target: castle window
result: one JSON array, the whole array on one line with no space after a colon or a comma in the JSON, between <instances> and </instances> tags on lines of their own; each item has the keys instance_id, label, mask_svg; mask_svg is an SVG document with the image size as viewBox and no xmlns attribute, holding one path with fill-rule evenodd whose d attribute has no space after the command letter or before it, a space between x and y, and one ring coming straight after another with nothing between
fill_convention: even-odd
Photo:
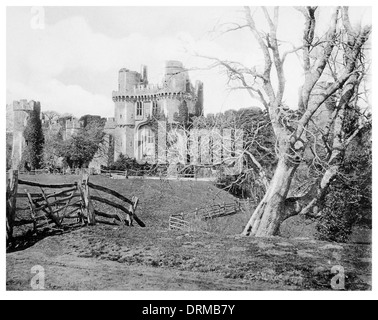
<instances>
[{"instance_id":1,"label":"castle window","mask_svg":"<svg viewBox=\"0 0 378 320\"><path fill-rule=\"evenodd\" d=\"M152 106L152 111L153 115L156 115L158 112L158 106L157 101L153 101Z\"/></svg>"},{"instance_id":2,"label":"castle window","mask_svg":"<svg viewBox=\"0 0 378 320\"><path fill-rule=\"evenodd\" d=\"M136 116L138 117L142 117L143 115L143 103L140 101L138 101L136 105Z\"/></svg>"},{"instance_id":3,"label":"castle window","mask_svg":"<svg viewBox=\"0 0 378 320\"><path fill-rule=\"evenodd\" d=\"M148 143L154 143L154 134L152 130L149 130L148 135Z\"/></svg>"}]
</instances>

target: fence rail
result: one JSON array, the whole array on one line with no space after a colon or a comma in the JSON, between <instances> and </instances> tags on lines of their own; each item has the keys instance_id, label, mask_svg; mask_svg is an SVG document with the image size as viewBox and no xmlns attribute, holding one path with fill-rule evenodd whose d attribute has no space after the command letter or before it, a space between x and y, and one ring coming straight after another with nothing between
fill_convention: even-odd
<instances>
[{"instance_id":1,"label":"fence rail","mask_svg":"<svg viewBox=\"0 0 378 320\"><path fill-rule=\"evenodd\" d=\"M162 179L162 178L170 180L183 180L210 181L214 181L215 177L200 177L195 173L180 173L180 172L173 176L167 176L166 172L147 170L135 170L129 169L124 171L118 170L107 170L90 168L80 169L50 169L47 168L43 169L39 169L27 171L23 170L19 170L19 174L26 175L52 174L61 175L77 175L79 176L84 174L95 175L101 175L115 179ZM9 170L5 173L9 176Z\"/></svg>"},{"instance_id":2,"label":"fence rail","mask_svg":"<svg viewBox=\"0 0 378 320\"><path fill-rule=\"evenodd\" d=\"M80 175L87 174L91 175L96 174L100 174L100 171L95 169L96 168L78 168L74 169L68 168L44 168L44 169L22 170L18 170L20 176L21 175L37 175L44 174L65 175ZM7 170L9 171L6 171L6 175L8 176L11 170Z\"/></svg>"},{"instance_id":3,"label":"fence rail","mask_svg":"<svg viewBox=\"0 0 378 320\"><path fill-rule=\"evenodd\" d=\"M190 223L184 219L184 215L182 214L177 214L175 215L171 215L170 217L169 224L169 228L170 230L174 230L189 231L190 227Z\"/></svg>"},{"instance_id":4,"label":"fence rail","mask_svg":"<svg viewBox=\"0 0 378 320\"><path fill-rule=\"evenodd\" d=\"M131 200L119 193L108 188L90 183L88 174L84 174L80 181L72 183L56 184L46 184L18 179L19 173L17 170L11 170L8 175L6 198L7 210L6 209L7 241L11 242L13 238L13 231L14 227L25 225L33 225L33 233L39 232L41 228L46 228L58 230L63 230L63 227L72 224L72 219L77 219L73 223L77 223L93 225L99 223L122 225L131 225L135 220L141 227L145 227L144 223L136 214L139 199L133 196ZM108 213L102 212L95 207L95 202L104 204L117 210L116 213ZM118 203L103 197L92 195L90 190L96 190L112 196L123 203ZM18 191L21 185L35 188L39 188L40 192L30 192L26 189L23 189L24 193ZM20 217L17 216L17 211L26 210L30 213L30 218ZM24 207L17 205L17 198L27 200L28 205ZM58 190L51 193L51 189ZM98 219L100 218L110 219L111 220Z\"/></svg>"},{"instance_id":5,"label":"fence rail","mask_svg":"<svg viewBox=\"0 0 378 320\"><path fill-rule=\"evenodd\" d=\"M229 203L217 204L197 209L193 212L176 214L170 216L169 221L169 229L172 230L190 231L192 229L192 225L194 220L206 221L222 217L229 216L237 214L241 212L243 207L245 208L250 205L256 203L250 199L245 199L243 200L238 200L235 202Z\"/></svg>"}]
</instances>

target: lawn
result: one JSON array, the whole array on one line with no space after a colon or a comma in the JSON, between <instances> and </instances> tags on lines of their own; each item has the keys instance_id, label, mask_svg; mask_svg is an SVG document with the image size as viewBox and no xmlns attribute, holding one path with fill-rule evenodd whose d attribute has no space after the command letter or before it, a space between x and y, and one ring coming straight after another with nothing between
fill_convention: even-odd
<instances>
[{"instance_id":1,"label":"lawn","mask_svg":"<svg viewBox=\"0 0 378 320\"><path fill-rule=\"evenodd\" d=\"M113 189L129 198L136 195L140 200L137 214L146 224L147 228L99 225L92 227L86 227L42 238L26 249L7 253L7 290L30 290L31 268L36 265L44 266L46 274L46 289L51 290L268 290L332 290L333 271L335 266L341 266L345 273L345 290L371 290L371 245L334 244L303 238L287 239L278 237L266 238L241 237L240 233L250 213L246 211L232 217L220 218L209 222L205 232L188 233L168 230L168 219L171 214L190 211L206 205L234 201L232 196L207 182L197 182L146 180L114 180L99 176L91 176L90 181ZM52 183L78 181L78 176L22 176L24 180Z\"/></svg>"}]
</instances>

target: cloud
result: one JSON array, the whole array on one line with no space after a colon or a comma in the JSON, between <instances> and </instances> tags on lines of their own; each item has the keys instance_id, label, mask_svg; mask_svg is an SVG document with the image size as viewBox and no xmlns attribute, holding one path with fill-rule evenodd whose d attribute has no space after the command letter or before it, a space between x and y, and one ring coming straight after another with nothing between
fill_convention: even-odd
<instances>
[{"instance_id":1,"label":"cloud","mask_svg":"<svg viewBox=\"0 0 378 320\"><path fill-rule=\"evenodd\" d=\"M7 62L9 69L7 76L7 100L32 99L41 101L43 109L48 109L72 113L78 116L88 113L94 113L106 116L112 116L114 112L111 97L111 91L116 89L117 73L122 66L134 70L139 70L141 63L148 65L151 83L160 82L164 71L164 61L170 59L182 60L188 68L208 65L208 61L190 56L193 51L201 50L209 55L232 56L232 50L225 49L215 42L207 40L196 41L190 34L177 31L170 36L158 37L151 38L139 33L133 33L121 39L113 38L104 34L94 32L83 17L72 17L47 26L44 30L34 31L24 25L16 31L24 30L13 35L18 41L9 44ZM205 100L209 109L216 108L223 104L229 93L221 91L221 86L225 84L225 79L220 79L217 70L200 73L193 73L195 79L200 79L206 82ZM88 81L88 74L94 75L93 82L101 83L104 89L98 92L90 86L92 81ZM28 44L27 49L22 45L24 37ZM114 79L113 83L105 82L101 79ZM17 56L11 53L18 52ZM12 30L7 31L12 35Z\"/></svg>"},{"instance_id":2,"label":"cloud","mask_svg":"<svg viewBox=\"0 0 378 320\"><path fill-rule=\"evenodd\" d=\"M7 90L11 100L28 99L43 101L43 110L55 110L62 114L65 113L70 113L79 116L87 114L96 114L108 117L112 117L114 113L112 100L105 96L91 93L76 85L65 85L56 80L52 79L40 86L33 89L23 83L10 81Z\"/></svg>"},{"instance_id":3,"label":"cloud","mask_svg":"<svg viewBox=\"0 0 378 320\"><path fill-rule=\"evenodd\" d=\"M149 79L151 83L160 82L164 71L164 61L172 59L182 60L187 68L205 68L210 64L209 60L194 57L194 53L240 62L249 67L262 65L262 56L257 44L250 32L244 29L234 33L227 33L222 36L203 30L206 35L200 36L198 31L208 27L213 8L200 9L201 15L187 15L176 9L184 18L169 20L169 22L157 19L151 9L145 21L140 14L135 20L140 26L131 28L130 23L123 24L123 15L114 15L114 24L119 28L125 27L125 31L117 38L99 23L94 30L89 23L89 15L85 10L82 16L71 16L60 19L47 20L45 30L36 30L30 29L30 10L21 7L7 9L7 102L20 99L32 99L41 101L43 109L51 109L60 112L71 112L78 116L89 113L112 116L114 108L110 93L117 88L117 71L123 67L138 71L142 63L149 67ZM251 99L246 91L230 92L227 88L227 76L214 69L190 72L192 80L202 80L204 84L205 111L214 113L230 108L246 107L259 104ZM291 8L282 8L279 31L285 39L291 42L300 41L304 22L300 14ZM287 82L285 99L288 104L295 107L299 80L302 75L296 55L288 57L285 68ZM155 26L166 31L158 36L150 28ZM291 44L282 42L281 50L291 49ZM264 16L256 15L258 25ZM229 21L236 21L234 16L227 16ZM323 11L327 18L327 7ZM72 9L75 13L80 12ZM370 15L364 11L366 16Z\"/></svg>"}]
</instances>

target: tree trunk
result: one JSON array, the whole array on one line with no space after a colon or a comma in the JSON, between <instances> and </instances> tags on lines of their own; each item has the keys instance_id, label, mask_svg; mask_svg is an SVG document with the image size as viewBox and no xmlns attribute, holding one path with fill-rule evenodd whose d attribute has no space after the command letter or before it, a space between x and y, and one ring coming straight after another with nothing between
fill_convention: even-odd
<instances>
[{"instance_id":1,"label":"tree trunk","mask_svg":"<svg viewBox=\"0 0 378 320\"><path fill-rule=\"evenodd\" d=\"M285 206L285 201L287 197L294 174L299 164L288 160L285 156L281 156L278 163L276 170L263 199L255 210L243 233L245 236L256 236L260 237L276 235L282 222L286 219Z\"/></svg>"},{"instance_id":2,"label":"tree trunk","mask_svg":"<svg viewBox=\"0 0 378 320\"><path fill-rule=\"evenodd\" d=\"M325 172L323 176L318 185L315 196L313 197L299 213L301 215L314 217L318 217L321 213L322 208L321 203L325 196L331 183L336 176L339 169L339 165L333 165Z\"/></svg>"}]
</instances>

